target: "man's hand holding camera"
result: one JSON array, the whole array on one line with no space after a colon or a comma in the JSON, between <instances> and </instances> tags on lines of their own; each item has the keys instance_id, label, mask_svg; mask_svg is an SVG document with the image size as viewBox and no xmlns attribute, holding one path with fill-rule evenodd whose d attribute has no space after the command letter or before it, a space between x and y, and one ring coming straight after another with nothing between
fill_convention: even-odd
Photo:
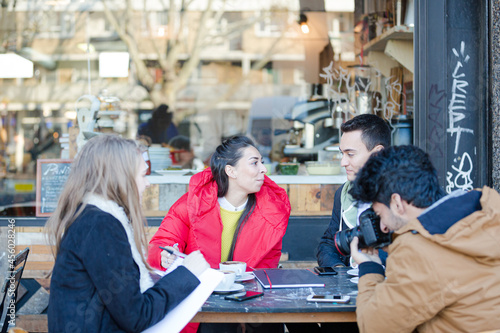
<instances>
[{"instance_id":1,"label":"man's hand holding camera","mask_svg":"<svg viewBox=\"0 0 500 333\"><path fill-rule=\"evenodd\" d=\"M382 265L382 261L378 254L378 248L383 248L391 243L392 236L392 232L382 232L380 225L380 218L371 207L362 213L359 218L360 223L357 227L350 229L336 232L334 238L335 244L340 253L344 255L351 255L358 265L363 262L370 261L376 262Z\"/></svg>"},{"instance_id":2,"label":"man's hand holding camera","mask_svg":"<svg viewBox=\"0 0 500 333\"><path fill-rule=\"evenodd\" d=\"M373 248L369 247L368 248L358 249L358 245L359 241L358 237L354 237L351 242L350 245L351 252L351 256L359 266L362 262L372 261L382 265L382 262L378 254L378 249Z\"/></svg>"}]
</instances>

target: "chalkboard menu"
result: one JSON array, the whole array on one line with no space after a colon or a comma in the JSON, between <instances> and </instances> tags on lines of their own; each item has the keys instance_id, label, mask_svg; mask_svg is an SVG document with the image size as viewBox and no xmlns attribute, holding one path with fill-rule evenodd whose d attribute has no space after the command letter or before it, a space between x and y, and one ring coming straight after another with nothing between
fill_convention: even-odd
<instances>
[{"instance_id":1,"label":"chalkboard menu","mask_svg":"<svg viewBox=\"0 0 500 333\"><path fill-rule=\"evenodd\" d=\"M60 194L61 193L70 172L72 160L62 159L38 159L37 164L36 200L36 216L49 216L56 209Z\"/></svg>"}]
</instances>

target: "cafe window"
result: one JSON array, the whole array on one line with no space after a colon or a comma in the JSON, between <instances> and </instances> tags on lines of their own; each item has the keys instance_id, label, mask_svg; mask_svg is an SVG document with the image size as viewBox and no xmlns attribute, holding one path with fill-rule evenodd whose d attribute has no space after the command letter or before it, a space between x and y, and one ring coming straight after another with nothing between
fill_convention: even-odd
<instances>
[{"instance_id":1,"label":"cafe window","mask_svg":"<svg viewBox=\"0 0 500 333\"><path fill-rule=\"evenodd\" d=\"M296 19L294 14L286 12L280 11L272 11L270 12L261 12L255 13L259 19L255 26L255 33L257 37L276 37L283 33L288 33L288 25Z\"/></svg>"},{"instance_id":2,"label":"cafe window","mask_svg":"<svg viewBox=\"0 0 500 333\"><path fill-rule=\"evenodd\" d=\"M61 38L65 39L73 37L75 33L75 17L74 13L70 12L43 12L40 18L34 18L39 21L32 22L32 24L35 24L35 31L37 31L37 38Z\"/></svg>"},{"instance_id":3,"label":"cafe window","mask_svg":"<svg viewBox=\"0 0 500 333\"><path fill-rule=\"evenodd\" d=\"M215 17L209 20L210 34L213 38L208 49L217 48L220 53L220 51L237 51L242 50L242 35L240 31L246 24L240 12L224 12L219 19L219 17Z\"/></svg>"},{"instance_id":4,"label":"cafe window","mask_svg":"<svg viewBox=\"0 0 500 333\"><path fill-rule=\"evenodd\" d=\"M142 23L144 34L151 36L163 38L167 37L169 28L168 21L168 11L155 11L150 13L149 13L148 17L143 20Z\"/></svg>"},{"instance_id":5,"label":"cafe window","mask_svg":"<svg viewBox=\"0 0 500 333\"><path fill-rule=\"evenodd\" d=\"M77 126L78 105L88 94L101 101L92 131L116 134L136 139L138 127L149 120L155 107L162 103L169 104L177 134L187 137L196 156L206 162L215 148L224 138L239 134L248 135L257 141L267 163L317 160L324 157L323 148L338 145L340 123L355 114L369 112L390 119L398 119L393 125L399 139L409 139L413 118L413 73L404 59L387 55L382 48L394 39L398 51L412 49L412 29L407 26L396 27L388 23L377 31L377 21L368 20L374 15L360 8L361 16L355 17L354 0L350 7L330 1L326 11L316 11L300 7L300 1L284 1L273 4L255 2L214 8L204 20L202 3L192 2L185 12L175 12L172 32L169 12L159 1L154 8L126 7L126 3L115 11L126 23L132 43L122 41L102 10L72 12L48 10L41 12L32 48L38 52L33 60L35 74L30 78L0 78L3 93L0 97L0 116L2 120L0 131L0 174L4 175L2 188L14 189L15 182L32 181L36 178L35 165L40 158L62 158L68 156L69 135ZM129 52L128 77L99 77L99 55L104 52ZM0 200L1 207L12 205L17 201L33 203L33 193L14 193ZM48 37L66 39L55 50ZM162 215L165 207L148 209L147 214ZM299 22L305 20L311 31L303 34ZM32 215L32 211L17 209L18 214ZM151 147L166 146L168 142L155 143ZM307 177L308 173L302 170L300 177ZM376 12L378 19L387 14ZM279 176L274 167L272 177ZM83 24L75 25L75 18Z\"/></svg>"},{"instance_id":6,"label":"cafe window","mask_svg":"<svg viewBox=\"0 0 500 333\"><path fill-rule=\"evenodd\" d=\"M117 35L113 28L110 22L106 18L104 13L100 12L93 12L89 14L88 33L90 38L101 37L107 37Z\"/></svg>"}]
</instances>

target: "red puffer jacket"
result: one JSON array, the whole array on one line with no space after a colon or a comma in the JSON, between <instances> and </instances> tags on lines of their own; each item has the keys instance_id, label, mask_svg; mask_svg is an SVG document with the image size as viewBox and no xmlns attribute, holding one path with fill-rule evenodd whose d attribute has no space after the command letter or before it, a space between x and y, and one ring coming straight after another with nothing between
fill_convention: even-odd
<instances>
[{"instance_id":1,"label":"red puffer jacket","mask_svg":"<svg viewBox=\"0 0 500 333\"><path fill-rule=\"evenodd\" d=\"M160 227L149 243L149 253L148 260L151 266L162 270L159 245L171 245L178 243L180 250L188 254L196 250L200 250L212 268L218 268L221 260L221 236L223 227L220 215L220 207L217 200L217 186L212 177L210 168L192 176L189 185L189 191L180 198L171 208L162 222ZM234 251L233 260L246 262L248 268L276 268L280 258L282 246L282 238L285 234L290 213L290 204L286 192L266 176L260 191L256 195L256 207L241 231Z\"/></svg>"},{"instance_id":2,"label":"red puffer jacket","mask_svg":"<svg viewBox=\"0 0 500 333\"><path fill-rule=\"evenodd\" d=\"M161 250L158 245L171 245L178 243L180 251L188 254L199 249L212 268L218 268L221 260L221 237L223 229L217 195L217 185L212 176L209 168L192 176L189 185L189 191L180 198L170 209L158 230L149 243L149 249L148 262L152 267L164 270L161 266ZM282 239L286 231L291 208L286 192L266 176L263 184L256 196L256 206L252 214L240 232L232 260L247 262L247 269L256 268L276 268L280 259L282 246ZM181 333L193 333L197 331L199 324L190 323L183 329Z\"/></svg>"}]
</instances>

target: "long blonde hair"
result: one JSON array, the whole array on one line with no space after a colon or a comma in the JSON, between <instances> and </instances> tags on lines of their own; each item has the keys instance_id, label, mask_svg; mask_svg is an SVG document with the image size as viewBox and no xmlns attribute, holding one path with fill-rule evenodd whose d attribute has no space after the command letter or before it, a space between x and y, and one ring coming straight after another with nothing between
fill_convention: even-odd
<instances>
[{"instance_id":1,"label":"long blonde hair","mask_svg":"<svg viewBox=\"0 0 500 333\"><path fill-rule=\"evenodd\" d=\"M95 194L112 201L122 207L131 224L134 231L134 239L139 253L143 254L142 259L146 266L150 268L145 259L147 244L145 228L147 222L142 212L139 192L136 183L135 179L139 169L142 156L139 144L132 140L122 138L118 136L105 134L94 137L85 144L72 164L70 173L59 199L56 210L47 221L45 229L50 244L54 245L53 252L55 258L59 254L61 240L65 233L86 206L84 200L85 194Z\"/></svg>"}]
</instances>

